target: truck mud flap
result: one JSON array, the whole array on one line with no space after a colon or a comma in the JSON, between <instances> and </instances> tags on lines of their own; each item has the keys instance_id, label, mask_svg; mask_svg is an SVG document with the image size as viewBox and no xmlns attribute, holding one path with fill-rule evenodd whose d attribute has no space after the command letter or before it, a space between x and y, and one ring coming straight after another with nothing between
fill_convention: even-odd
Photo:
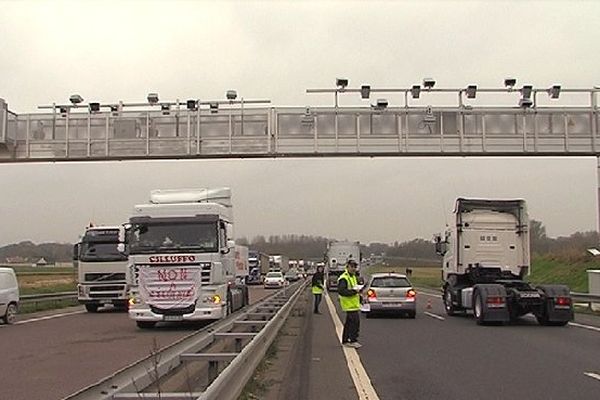
<instances>
[{"instance_id":1,"label":"truck mud flap","mask_svg":"<svg viewBox=\"0 0 600 400\"><path fill-rule=\"evenodd\" d=\"M476 297L480 295L482 304L482 313L481 318L477 318L477 315L475 315L479 322L500 322L504 323L510 320L508 305L506 300L507 296L506 290L503 285L493 284L479 284L474 287L473 309L475 310L476 304L475 305Z\"/></svg>"},{"instance_id":2,"label":"truck mud flap","mask_svg":"<svg viewBox=\"0 0 600 400\"><path fill-rule=\"evenodd\" d=\"M543 291L545 300L541 310L542 314L540 316L536 316L541 324L559 324L574 320L574 313L570 289L564 285L541 285L537 287L537 289ZM563 304L565 303L564 299L568 299L568 304Z\"/></svg>"}]
</instances>

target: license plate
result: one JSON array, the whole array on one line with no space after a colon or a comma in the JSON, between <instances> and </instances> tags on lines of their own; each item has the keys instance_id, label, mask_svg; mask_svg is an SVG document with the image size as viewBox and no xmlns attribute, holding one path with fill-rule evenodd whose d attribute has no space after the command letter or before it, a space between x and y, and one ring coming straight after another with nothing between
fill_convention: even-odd
<instances>
[{"instance_id":1,"label":"license plate","mask_svg":"<svg viewBox=\"0 0 600 400\"><path fill-rule=\"evenodd\" d=\"M383 306L386 307L395 307L402 306L402 303L394 302L386 302L388 303L383 303Z\"/></svg>"},{"instance_id":2,"label":"license plate","mask_svg":"<svg viewBox=\"0 0 600 400\"><path fill-rule=\"evenodd\" d=\"M164 315L163 318L164 321L181 321L183 320L183 316L179 315Z\"/></svg>"}]
</instances>

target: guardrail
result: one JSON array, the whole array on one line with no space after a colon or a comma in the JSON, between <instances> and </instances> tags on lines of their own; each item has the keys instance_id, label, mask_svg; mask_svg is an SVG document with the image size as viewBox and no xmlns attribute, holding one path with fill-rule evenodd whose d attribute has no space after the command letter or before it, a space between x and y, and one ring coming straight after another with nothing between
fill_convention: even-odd
<instances>
[{"instance_id":1,"label":"guardrail","mask_svg":"<svg viewBox=\"0 0 600 400\"><path fill-rule=\"evenodd\" d=\"M58 302L71 300L73 301L77 300L77 292L73 291L74 292L66 292L46 293L42 294L22 295L20 297L20 306L28 306L33 305L33 311L38 309L40 303L46 303L51 302L58 303Z\"/></svg>"},{"instance_id":2,"label":"guardrail","mask_svg":"<svg viewBox=\"0 0 600 400\"><path fill-rule=\"evenodd\" d=\"M153 399L217 400L237 398L252 375L279 331L300 295L307 286L308 280L282 289L258 303L237 312L222 320L216 322L160 350L152 351L150 355L67 397L63 400ZM207 377L204 385L199 381L203 374ZM234 351L226 351L233 343ZM224 363L229 363L220 371Z\"/></svg>"},{"instance_id":3,"label":"guardrail","mask_svg":"<svg viewBox=\"0 0 600 400\"><path fill-rule=\"evenodd\" d=\"M596 294L585 293L571 292L571 296L574 302L577 303L588 303L588 307L590 308L592 307L592 303L599 303L600 305L600 295Z\"/></svg>"}]
</instances>

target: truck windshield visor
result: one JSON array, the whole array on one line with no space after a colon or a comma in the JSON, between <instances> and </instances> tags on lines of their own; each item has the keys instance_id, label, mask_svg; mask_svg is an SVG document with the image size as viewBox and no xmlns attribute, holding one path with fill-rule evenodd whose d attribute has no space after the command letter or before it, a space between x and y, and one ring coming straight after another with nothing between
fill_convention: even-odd
<instances>
[{"instance_id":1,"label":"truck windshield visor","mask_svg":"<svg viewBox=\"0 0 600 400\"><path fill-rule=\"evenodd\" d=\"M218 252L218 227L216 222L202 222L196 221L182 222L137 223L133 225L129 233L129 250L130 254L143 253L152 253L156 252L169 253L189 252L193 253L208 252Z\"/></svg>"}]
</instances>

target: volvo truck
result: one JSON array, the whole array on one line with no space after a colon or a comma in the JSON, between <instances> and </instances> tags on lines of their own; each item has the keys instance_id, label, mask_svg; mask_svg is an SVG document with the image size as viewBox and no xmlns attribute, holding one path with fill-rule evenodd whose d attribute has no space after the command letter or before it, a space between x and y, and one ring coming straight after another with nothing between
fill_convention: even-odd
<instances>
[{"instance_id":1,"label":"volvo truck","mask_svg":"<svg viewBox=\"0 0 600 400\"><path fill-rule=\"evenodd\" d=\"M248 304L248 291L246 286L236 281L235 249L231 192L229 188L170 190L155 190L151 192L149 203L135 206L127 227L126 241L129 251L129 265L128 272L130 287L129 315L141 329L153 328L160 321L173 322L221 319Z\"/></svg>"},{"instance_id":2,"label":"volvo truck","mask_svg":"<svg viewBox=\"0 0 600 400\"><path fill-rule=\"evenodd\" d=\"M79 243L74 245L73 257L78 273L78 282L77 293L79 303L84 305L88 312L97 312L99 308L107 304L126 310L128 302L128 289L126 281L126 272L128 261L127 255L125 251L120 252L118 249L121 226L90 226L85 231Z\"/></svg>"},{"instance_id":3,"label":"volvo truck","mask_svg":"<svg viewBox=\"0 0 600 400\"><path fill-rule=\"evenodd\" d=\"M443 256L442 274L443 282L443 300L446 312L450 316L460 313L472 312L478 324L511 322L528 313L532 313L540 325L554 325L563 326L573 319L573 306L569 288L564 285L533 285L526 280L530 270L530 250L529 223L525 200L520 199L504 200L457 198L451 224L444 233L435 236L436 253Z\"/></svg>"},{"instance_id":4,"label":"volvo truck","mask_svg":"<svg viewBox=\"0 0 600 400\"><path fill-rule=\"evenodd\" d=\"M361 258L360 247L360 242L340 241L333 241L328 244L326 255L326 286L328 290L337 290L337 281L340 275L344 272L347 262L351 259L357 262L360 270L360 262Z\"/></svg>"}]
</instances>

